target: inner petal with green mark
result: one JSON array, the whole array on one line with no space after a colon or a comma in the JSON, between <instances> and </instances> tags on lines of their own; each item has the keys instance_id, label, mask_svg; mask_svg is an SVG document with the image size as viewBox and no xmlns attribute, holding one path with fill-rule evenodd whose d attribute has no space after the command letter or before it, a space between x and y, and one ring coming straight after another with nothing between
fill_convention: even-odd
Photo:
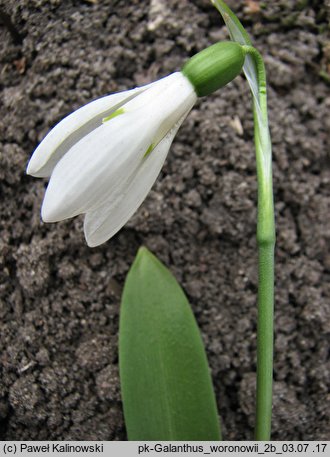
<instances>
[{"instance_id":1,"label":"inner petal with green mark","mask_svg":"<svg viewBox=\"0 0 330 457\"><path fill-rule=\"evenodd\" d=\"M104 123L122 114L124 114L125 111L123 107L122 107L120 108L119 108L113 112L108 116L102 119L102 123Z\"/></svg>"},{"instance_id":2,"label":"inner petal with green mark","mask_svg":"<svg viewBox=\"0 0 330 457\"><path fill-rule=\"evenodd\" d=\"M148 157L148 156L152 151L154 149L155 145L152 143L147 149L143 157L144 158Z\"/></svg>"}]
</instances>

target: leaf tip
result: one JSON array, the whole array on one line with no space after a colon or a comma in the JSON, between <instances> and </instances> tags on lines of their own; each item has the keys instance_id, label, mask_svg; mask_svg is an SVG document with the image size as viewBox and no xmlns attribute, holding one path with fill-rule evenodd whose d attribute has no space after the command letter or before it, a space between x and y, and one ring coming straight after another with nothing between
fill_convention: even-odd
<instances>
[{"instance_id":1,"label":"leaf tip","mask_svg":"<svg viewBox=\"0 0 330 457\"><path fill-rule=\"evenodd\" d=\"M148 248L144 246L140 246L142 247L139 247L136 257L136 260L140 260L140 261L148 257L150 258L152 255L152 254L148 249Z\"/></svg>"},{"instance_id":2,"label":"leaf tip","mask_svg":"<svg viewBox=\"0 0 330 457\"><path fill-rule=\"evenodd\" d=\"M141 267L141 264L145 266L151 263L151 262L155 263L156 258L153 254L147 247L143 246L139 247L139 248L134 261L134 265L137 266Z\"/></svg>"}]
</instances>

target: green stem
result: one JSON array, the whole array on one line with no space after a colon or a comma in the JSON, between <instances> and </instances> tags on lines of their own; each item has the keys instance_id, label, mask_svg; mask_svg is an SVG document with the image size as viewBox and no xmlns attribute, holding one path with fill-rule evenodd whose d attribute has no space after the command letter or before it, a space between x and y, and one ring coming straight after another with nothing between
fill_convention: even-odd
<instances>
[{"instance_id":1,"label":"green stem","mask_svg":"<svg viewBox=\"0 0 330 457\"><path fill-rule=\"evenodd\" d=\"M257 335L257 390L255 440L270 440L271 430L272 402L273 360L273 334L274 282L274 261L275 229L272 182L271 149L271 144L268 126L266 84L265 68L261 55L252 46L243 46L246 53L250 55L257 70L258 80L258 96L254 103L254 121L255 129L254 133L256 152L258 187L258 211L257 234L259 264L258 279L258 312Z\"/></svg>"},{"instance_id":2,"label":"green stem","mask_svg":"<svg viewBox=\"0 0 330 457\"><path fill-rule=\"evenodd\" d=\"M272 400L273 357L273 285L274 263L274 245L270 243L266 245L259 245L259 277L258 300L258 319L257 342L257 390L256 419L255 436L256 440L270 440L271 430Z\"/></svg>"}]
</instances>

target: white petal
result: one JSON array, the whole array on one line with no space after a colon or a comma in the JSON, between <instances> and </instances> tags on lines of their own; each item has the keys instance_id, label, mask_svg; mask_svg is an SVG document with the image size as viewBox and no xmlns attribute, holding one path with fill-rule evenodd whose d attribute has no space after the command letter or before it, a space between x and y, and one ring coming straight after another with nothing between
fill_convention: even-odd
<instances>
[{"instance_id":1,"label":"white petal","mask_svg":"<svg viewBox=\"0 0 330 457\"><path fill-rule=\"evenodd\" d=\"M54 168L45 196L42 207L42 217L45 222L53 222L72 217L100 205L106 198L109 192L113 190L137 168L144 154L152 142L154 127L152 123L145 122L144 118L133 113L128 113L119 116L103 124L73 146Z\"/></svg>"},{"instance_id":2,"label":"white petal","mask_svg":"<svg viewBox=\"0 0 330 457\"><path fill-rule=\"evenodd\" d=\"M157 144L185 114L190 111L197 99L194 88L188 79L180 72L176 72L156 82L146 91L125 104L125 112L141 110L141 115L158 125L154 135L154 143Z\"/></svg>"},{"instance_id":3,"label":"white petal","mask_svg":"<svg viewBox=\"0 0 330 457\"><path fill-rule=\"evenodd\" d=\"M84 223L84 230L87 243L91 248L101 244L106 241L119 231L122 227L134 213L142 203L146 197L155 181L162 167L174 137L179 127L188 113L186 113L175 126L141 163L135 174L123 183L111 197L108 201L93 211L87 212Z\"/></svg>"},{"instance_id":4,"label":"white petal","mask_svg":"<svg viewBox=\"0 0 330 457\"><path fill-rule=\"evenodd\" d=\"M101 125L103 118L109 115L128 100L129 100L153 85L149 85L103 97L93 101L83 106L66 117L61 121L48 133L44 139L36 149L29 162L27 169L28 174L38 177L45 177L50 176L55 166L58 162L69 149L83 137Z\"/></svg>"}]
</instances>

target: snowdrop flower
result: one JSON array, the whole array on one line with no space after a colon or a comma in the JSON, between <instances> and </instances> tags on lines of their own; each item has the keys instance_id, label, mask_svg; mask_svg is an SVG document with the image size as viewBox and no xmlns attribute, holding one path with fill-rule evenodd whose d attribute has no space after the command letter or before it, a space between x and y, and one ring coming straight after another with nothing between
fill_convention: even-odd
<instances>
[{"instance_id":1,"label":"snowdrop flower","mask_svg":"<svg viewBox=\"0 0 330 457\"><path fill-rule=\"evenodd\" d=\"M205 95L224 85L239 73L244 61L244 54L240 46L232 42L215 44L198 54L188 61L181 72L177 72L151 84L98 99L82 107L65 118L51 130L35 151L28 164L27 173L37 177L50 177L41 211L42 219L46 222L54 222L70 218L79 214L85 214L84 229L86 240L89 246L97 246L112 237L127 221L142 203L160 172L175 134L199 96ZM220 67L214 63L221 60Z\"/></svg>"},{"instance_id":2,"label":"snowdrop flower","mask_svg":"<svg viewBox=\"0 0 330 457\"><path fill-rule=\"evenodd\" d=\"M159 174L173 139L180 125L196 101L197 96L191 82L179 71L148 86L108 96L94 101L79 109L61 121L47 136L34 153L29 163L27 172L35 176L51 176L42 207L42 219L46 222L55 222L85 213L84 229L87 242L90 246L95 246L107 240L121 228L141 204Z\"/></svg>"}]
</instances>

